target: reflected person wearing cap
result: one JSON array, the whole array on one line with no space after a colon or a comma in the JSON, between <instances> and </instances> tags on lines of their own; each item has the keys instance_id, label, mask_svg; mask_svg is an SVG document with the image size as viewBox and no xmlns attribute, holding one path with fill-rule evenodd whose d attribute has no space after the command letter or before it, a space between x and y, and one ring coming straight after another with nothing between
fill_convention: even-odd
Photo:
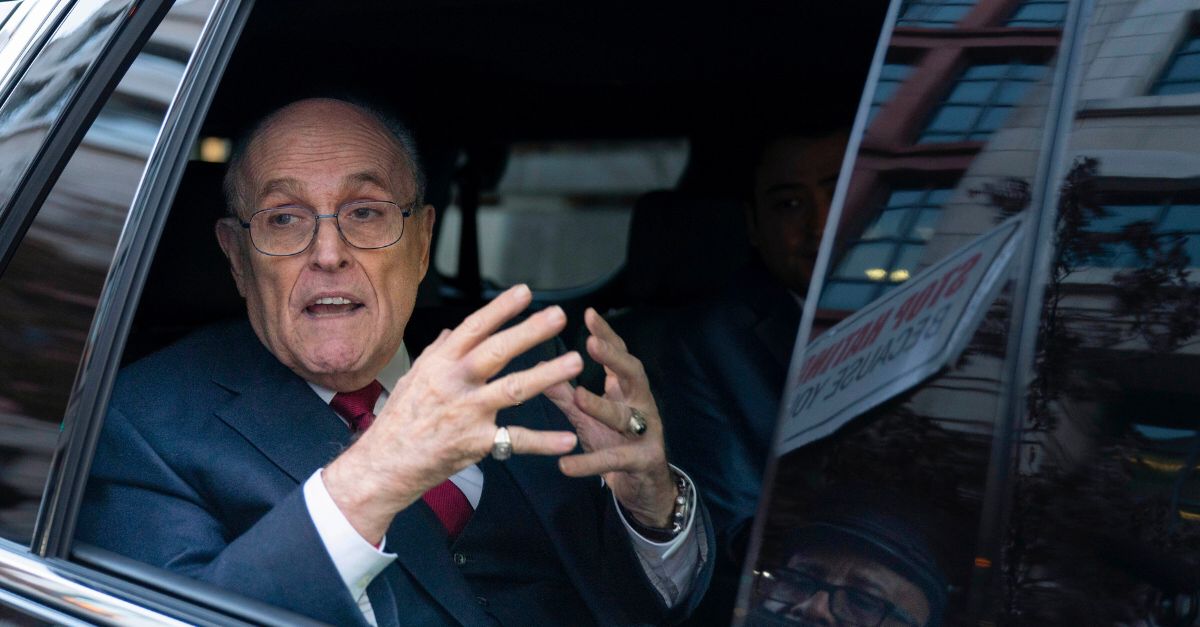
<instances>
[{"instance_id":1,"label":"reflected person wearing cap","mask_svg":"<svg viewBox=\"0 0 1200 627\"><path fill-rule=\"evenodd\" d=\"M933 516L893 492L861 486L845 486L816 500L809 507L812 512L807 521L791 531L783 543L782 566L758 572L751 608L746 623L749 627L767 627L772 625L894 627L940 627L947 600L948 584L934 547Z\"/></svg>"},{"instance_id":2,"label":"reflected person wearing cap","mask_svg":"<svg viewBox=\"0 0 1200 627\"><path fill-rule=\"evenodd\" d=\"M314 99L289 104L261 121L232 162L225 186L231 214L215 228L250 320L207 329L123 370L106 421L79 527L83 540L336 624L618 624L671 622L691 610L708 582L711 533L689 479L667 464L657 407L640 364L596 312L587 311L588 351L608 372L604 397L570 385L583 365L578 353L557 354L551 341L565 328L565 313L553 306L511 324L532 303L529 288L517 285L442 334L411 365L402 340L430 254L435 209L423 203L423 177L408 135L371 110L338 100Z\"/></svg>"}]
</instances>

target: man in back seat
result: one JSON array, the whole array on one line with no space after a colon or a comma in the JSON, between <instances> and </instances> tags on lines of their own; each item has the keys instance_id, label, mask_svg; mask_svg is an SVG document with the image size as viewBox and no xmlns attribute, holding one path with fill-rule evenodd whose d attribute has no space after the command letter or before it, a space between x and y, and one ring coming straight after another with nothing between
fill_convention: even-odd
<instances>
[{"instance_id":1,"label":"man in back seat","mask_svg":"<svg viewBox=\"0 0 1200 627\"><path fill-rule=\"evenodd\" d=\"M707 583L711 537L702 506L687 477L666 462L658 413L642 367L594 310L585 315L589 354L608 370L609 384L603 397L570 386L583 364L579 353L560 354L552 340L567 323L561 307L550 307L508 326L532 301L527 286L509 288L410 360L403 340L420 281L428 268L435 209L424 202L424 178L408 135L371 110L339 100L310 99L290 104L265 118L232 158L226 183L230 215L217 222L216 234L246 307L247 319L206 328L122 370L113 391L79 520L79 540L337 625L617 625L670 623L691 611Z\"/></svg>"},{"instance_id":2,"label":"man in back seat","mask_svg":"<svg viewBox=\"0 0 1200 627\"><path fill-rule=\"evenodd\" d=\"M663 364L665 391L662 407L669 450L684 468L688 468L705 494L717 534L718 548L725 556L726 605L731 604L749 530L761 488L761 479L769 453L780 399L800 317L801 306L811 280L819 244L848 136L844 128L825 135L777 138L764 145L754 169L752 193L744 205L748 234L758 254L734 279L718 299L686 313L665 343L672 360ZM719 595L722 562L718 562L712 593Z\"/></svg>"}]
</instances>

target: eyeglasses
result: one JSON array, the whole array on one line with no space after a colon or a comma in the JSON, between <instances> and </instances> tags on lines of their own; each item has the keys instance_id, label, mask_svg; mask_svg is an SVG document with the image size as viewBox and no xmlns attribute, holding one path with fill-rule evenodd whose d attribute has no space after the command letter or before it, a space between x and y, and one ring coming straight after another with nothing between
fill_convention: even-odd
<instances>
[{"instance_id":1,"label":"eyeglasses","mask_svg":"<svg viewBox=\"0 0 1200 627\"><path fill-rule=\"evenodd\" d=\"M351 246L361 249L378 249L393 245L402 238L406 220L412 213L418 201L403 207L389 201L366 201L345 204L332 214L319 214L310 209L296 206L285 206L262 209L252 214L248 221L239 221L242 227L249 230L251 240L257 251L270 256L288 256L298 254L307 249L315 239L321 218L333 218L342 239Z\"/></svg>"},{"instance_id":2,"label":"eyeglasses","mask_svg":"<svg viewBox=\"0 0 1200 627\"><path fill-rule=\"evenodd\" d=\"M854 586L835 585L800 570L786 568L763 573L759 576L758 592L763 608L776 615L787 615L797 606L811 599L819 592L826 592L829 598L829 610L841 625L849 627L922 627L917 621L894 604Z\"/></svg>"}]
</instances>

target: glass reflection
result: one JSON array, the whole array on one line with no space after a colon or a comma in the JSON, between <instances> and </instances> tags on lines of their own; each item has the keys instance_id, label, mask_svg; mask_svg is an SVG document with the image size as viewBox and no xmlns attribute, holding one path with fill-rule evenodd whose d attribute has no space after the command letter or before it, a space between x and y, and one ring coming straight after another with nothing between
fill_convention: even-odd
<instances>
[{"instance_id":1,"label":"glass reflection","mask_svg":"<svg viewBox=\"0 0 1200 627\"><path fill-rule=\"evenodd\" d=\"M0 109L0 210L5 208L40 146L78 88L81 79L92 65L115 30L131 4L130 0L85 0L77 3L53 35Z\"/></svg>"},{"instance_id":2,"label":"glass reflection","mask_svg":"<svg viewBox=\"0 0 1200 627\"><path fill-rule=\"evenodd\" d=\"M1020 102L1031 86L1045 75L1045 67L1014 62L1007 64L979 64L968 67L963 73L920 137L921 143L983 140L1002 125L1012 106Z\"/></svg>"},{"instance_id":3,"label":"glass reflection","mask_svg":"<svg viewBox=\"0 0 1200 627\"><path fill-rule=\"evenodd\" d=\"M882 624L951 625L1008 624L1012 617L1000 591L1006 537L994 514L1003 499L989 475L997 430L1003 425L1013 295L1020 287L1017 277L999 282L961 354L928 379L883 396L875 389L855 389L856 376L884 371L900 380L917 364L890 356L912 354L927 326L905 337L887 335L890 324L877 335L841 327L820 349L853 357L828 357L829 371L813 365L807 390L823 385L867 405L850 405L838 415L820 413L805 402L784 418L786 434L833 423L841 427L832 435L779 451L755 570L759 580L741 607L746 624L838 624L830 593L821 596L824 606L776 594L763 577L789 571L815 555L828 569L822 584L844 586L850 573L887 575L910 586L887 601L905 610L881 617ZM1028 211L1043 138L1049 131L1047 105L1061 33L1057 22L1066 3L981 1L966 3L904 3L884 59L909 62L901 81L885 77L882 90L867 97L875 106L854 161L814 326L815 339L859 309L870 313L855 325L887 318L878 300L917 283L927 268L958 255L962 248L1009 218ZM809 545L798 552L795 538L815 526L854 540ZM829 498L871 493L857 501L856 514L825 520ZM931 19L935 6L946 12L944 21ZM916 299L927 289L901 296Z\"/></svg>"},{"instance_id":4,"label":"glass reflection","mask_svg":"<svg viewBox=\"0 0 1200 627\"><path fill-rule=\"evenodd\" d=\"M1066 15L1067 7L1067 0L1025 0L1019 6L1006 25L1012 27L1028 27L1047 28L1061 26Z\"/></svg>"},{"instance_id":5,"label":"glass reflection","mask_svg":"<svg viewBox=\"0 0 1200 627\"><path fill-rule=\"evenodd\" d=\"M129 207L170 101L182 77L184 66L212 4L210 0L198 0L176 4L150 39L146 50L136 58L70 159L0 280L0 298L13 305L0 312L0 373L0 485L0 537L28 542L59 428L98 299ZM30 105L5 110L7 124L0 124L0 132L16 131L0 141L16 142L26 128L44 128L62 111L59 104L48 107ZM104 29L96 25L108 12L81 24L80 38L58 38L56 42L75 51L65 56L49 49L52 58L65 61L102 45ZM39 87L26 102L62 99L72 86ZM16 154L0 150L9 160L8 167L28 162L29 150ZM118 12L124 7L118 2L104 5Z\"/></svg>"},{"instance_id":6,"label":"glass reflection","mask_svg":"<svg viewBox=\"0 0 1200 627\"><path fill-rule=\"evenodd\" d=\"M1175 52L1170 63L1152 90L1156 94L1172 94L1191 93L1200 91L1200 35L1191 34L1180 46Z\"/></svg>"},{"instance_id":7,"label":"glass reflection","mask_svg":"<svg viewBox=\"0 0 1200 627\"><path fill-rule=\"evenodd\" d=\"M880 211L864 230L858 241L849 244L831 279L827 282L821 301L821 307L835 309L857 309L883 294L894 284L903 283L916 272L924 246L934 235L936 223L941 213L941 205L949 199L953 190L945 188L913 189L892 189ZM849 289L851 283L858 283L857 289Z\"/></svg>"},{"instance_id":8,"label":"glass reflection","mask_svg":"<svg viewBox=\"0 0 1200 627\"><path fill-rule=\"evenodd\" d=\"M872 100L868 121L873 120L878 112L894 95L900 86L911 72L912 68L909 64L895 63L885 63L880 70L880 76Z\"/></svg>"},{"instance_id":9,"label":"glass reflection","mask_svg":"<svg viewBox=\"0 0 1200 627\"><path fill-rule=\"evenodd\" d=\"M973 0L908 0L903 3L899 20L899 24L905 26L947 28L952 27L972 10L977 1Z\"/></svg>"},{"instance_id":10,"label":"glass reflection","mask_svg":"<svg viewBox=\"0 0 1200 627\"><path fill-rule=\"evenodd\" d=\"M20 1L15 1L9 2L0 3L0 29L4 26L10 16L15 12L16 8L20 5ZM1 45L4 42L0 42Z\"/></svg>"},{"instance_id":11,"label":"glass reflection","mask_svg":"<svg viewBox=\"0 0 1200 627\"><path fill-rule=\"evenodd\" d=\"M1009 579L1005 592L1028 618L1041 624L1062 624L1083 615L1105 624L1160 620L1166 624L1192 624L1172 616L1175 598L1200 594L1195 575L1200 559L1200 522L1196 514L1196 470L1200 449L1197 419L1196 337L1200 329L1200 287L1192 275L1191 241L1190 216L1166 222L1169 214L1188 216L1190 206L1175 207L1169 194L1164 199L1162 179L1116 183L1113 176L1134 153L1123 155L1109 137L1104 158L1079 156L1063 182L1059 205L1055 266L1045 298L1035 374L1026 424L1024 463L1016 481L1012 538L1018 542L1006 566L1014 573L1040 572L1037 585L1024 576ZM1092 122L1081 118L1072 139L1077 155L1100 149L1084 131ZM1143 203L1128 202L1129 195L1145 197Z\"/></svg>"}]
</instances>

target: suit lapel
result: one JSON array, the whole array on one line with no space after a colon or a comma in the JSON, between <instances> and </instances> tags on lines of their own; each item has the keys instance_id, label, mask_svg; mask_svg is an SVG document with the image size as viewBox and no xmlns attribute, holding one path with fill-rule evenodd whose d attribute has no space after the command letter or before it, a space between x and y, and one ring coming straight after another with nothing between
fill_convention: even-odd
<instances>
[{"instance_id":1,"label":"suit lapel","mask_svg":"<svg viewBox=\"0 0 1200 627\"><path fill-rule=\"evenodd\" d=\"M757 338L763 343L764 347L773 360L776 366L786 371L789 364L796 337L799 320L794 307L787 307L785 302L779 307L774 307L766 311L762 312L763 316L754 327L754 332Z\"/></svg>"},{"instance_id":2,"label":"suit lapel","mask_svg":"<svg viewBox=\"0 0 1200 627\"><path fill-rule=\"evenodd\" d=\"M753 371L761 373L756 380L766 387L749 395L742 393L749 405L747 415L757 417L744 426L750 431L751 440L760 443L764 448L769 447L774 431L780 395L784 386L799 325L801 312L799 304L790 292L772 279L764 267L752 266L743 275L743 289L738 295L753 314L751 332L760 351L754 351L755 357L746 354L753 362Z\"/></svg>"},{"instance_id":3,"label":"suit lapel","mask_svg":"<svg viewBox=\"0 0 1200 627\"><path fill-rule=\"evenodd\" d=\"M257 359L257 364L242 364L238 371L242 378L231 382L228 377L214 376L216 382L239 393L225 405L217 409L217 416L236 430L277 466L299 483L330 461L350 444L350 432L334 413L303 380L287 369L263 348L260 352L269 359Z\"/></svg>"},{"instance_id":4,"label":"suit lapel","mask_svg":"<svg viewBox=\"0 0 1200 627\"><path fill-rule=\"evenodd\" d=\"M351 434L345 425L302 379L282 365L252 334L244 346L231 350L238 358L227 360L228 368L213 372L214 382L238 394L215 412L219 418L239 433L268 459L300 484L343 451L351 443ZM489 620L475 602L465 578L449 558L445 536L436 517L421 499L396 516L387 534L387 549L399 555L397 561L427 593L463 624L482 624ZM380 601L380 624L389 617L395 617L394 601L390 606L382 588L375 586L369 593L373 606ZM387 586L402 585L392 572L388 577Z\"/></svg>"}]
</instances>

